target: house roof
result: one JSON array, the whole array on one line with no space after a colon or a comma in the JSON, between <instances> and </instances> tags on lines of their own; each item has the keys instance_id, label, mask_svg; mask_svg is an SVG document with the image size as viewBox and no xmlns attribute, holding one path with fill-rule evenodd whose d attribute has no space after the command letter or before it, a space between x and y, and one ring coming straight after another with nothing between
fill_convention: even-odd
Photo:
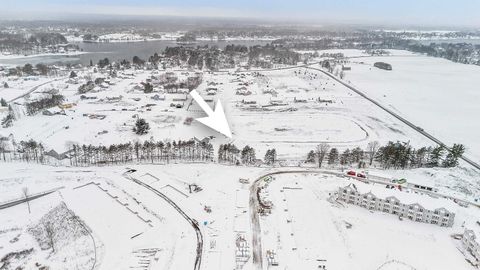
<instances>
[{"instance_id":1,"label":"house roof","mask_svg":"<svg viewBox=\"0 0 480 270\"><path fill-rule=\"evenodd\" d=\"M376 198L385 199L389 199L393 201L398 201L404 204L409 205L419 205L425 209L432 210L442 210L446 211L453 212L459 207L456 203L451 200L446 199L442 198L435 198L430 196L426 194L415 193L411 191L403 189L402 191L395 189L390 189L385 187L385 185L377 184L367 184L359 181L355 183L356 190L361 194L373 194ZM352 186L350 189L354 189Z\"/></svg>"}]
</instances>

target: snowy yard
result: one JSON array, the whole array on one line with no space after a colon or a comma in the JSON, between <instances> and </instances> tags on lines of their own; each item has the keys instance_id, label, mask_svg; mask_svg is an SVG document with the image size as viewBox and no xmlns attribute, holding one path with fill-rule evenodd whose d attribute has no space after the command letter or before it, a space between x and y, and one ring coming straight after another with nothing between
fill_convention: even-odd
<instances>
[{"instance_id":1,"label":"snowy yard","mask_svg":"<svg viewBox=\"0 0 480 270\"><path fill-rule=\"evenodd\" d=\"M455 227L446 228L404 220L400 221L396 216L378 212L372 212L354 205L341 206L328 201L329 194L335 192L339 186L347 186L351 181L332 176L308 174L289 174L275 177L276 178L268 187L268 198L274 203L272 214L261 219L262 237L264 253L268 250L277 252L277 260L281 268L293 268L312 269L324 264L330 269L472 269L457 249L456 243L450 234L463 232L462 219L471 219L471 214L478 215L479 209L469 209L468 214L458 206ZM392 260L397 262L388 263L382 268L378 268L383 264ZM417 196L420 204L424 200L421 196ZM357 181L356 185L365 185ZM374 194L376 189L372 188Z\"/></svg>"}]
</instances>

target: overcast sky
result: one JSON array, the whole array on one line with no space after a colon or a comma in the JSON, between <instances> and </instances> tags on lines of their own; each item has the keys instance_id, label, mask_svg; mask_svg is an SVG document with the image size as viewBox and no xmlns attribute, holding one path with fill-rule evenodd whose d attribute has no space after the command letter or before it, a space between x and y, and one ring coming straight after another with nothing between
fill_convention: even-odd
<instances>
[{"instance_id":1,"label":"overcast sky","mask_svg":"<svg viewBox=\"0 0 480 270\"><path fill-rule=\"evenodd\" d=\"M324 23L337 23L394 24L423 25L430 26L438 25L445 26L480 26L480 0L239 0L235 1L227 0L101 0L0 0L0 18L15 19L43 19L67 17L71 14L99 14L122 15L158 15L218 17L257 18L263 19L305 21Z\"/></svg>"}]
</instances>

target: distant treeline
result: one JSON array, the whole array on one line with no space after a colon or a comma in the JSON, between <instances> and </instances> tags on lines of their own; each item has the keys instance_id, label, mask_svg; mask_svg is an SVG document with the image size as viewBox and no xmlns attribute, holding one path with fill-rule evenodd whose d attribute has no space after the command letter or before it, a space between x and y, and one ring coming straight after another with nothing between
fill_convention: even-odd
<instances>
[{"instance_id":1,"label":"distant treeline","mask_svg":"<svg viewBox=\"0 0 480 270\"><path fill-rule=\"evenodd\" d=\"M298 50L316 50L339 49L379 50L390 49L406 50L411 52L427 54L429 56L444 58L459 63L480 65L480 45L465 43L433 43L426 45L420 43L417 41L403 38L404 33L400 36L391 33L387 34L371 34L369 35L356 33L352 33L350 37L345 39L340 42L335 38L327 37L315 40L307 40L288 38L276 40L272 43L283 47Z\"/></svg>"},{"instance_id":2,"label":"distant treeline","mask_svg":"<svg viewBox=\"0 0 480 270\"><path fill-rule=\"evenodd\" d=\"M62 34L58 33L33 33L28 35L22 34L16 34L5 32L0 32L0 52L6 52L14 54L28 55L31 54L42 53L44 48L48 48L51 52L57 52L58 48L58 45L69 47L74 47L78 50L78 46L74 45L64 45L68 43L66 38Z\"/></svg>"},{"instance_id":3,"label":"distant treeline","mask_svg":"<svg viewBox=\"0 0 480 270\"><path fill-rule=\"evenodd\" d=\"M422 53L429 55L427 56L439 57L447 59L451 61L465 64L469 64L480 65L480 45L476 45L465 43L459 43L455 44L447 43L432 43L428 45L417 44L409 46L408 49L413 52Z\"/></svg>"}]
</instances>

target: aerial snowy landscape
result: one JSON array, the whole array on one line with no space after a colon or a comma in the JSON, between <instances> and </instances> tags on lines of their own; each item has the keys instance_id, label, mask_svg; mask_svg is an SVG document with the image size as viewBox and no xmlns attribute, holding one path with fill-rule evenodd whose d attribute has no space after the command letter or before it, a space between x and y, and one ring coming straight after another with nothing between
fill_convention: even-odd
<instances>
[{"instance_id":1,"label":"aerial snowy landscape","mask_svg":"<svg viewBox=\"0 0 480 270\"><path fill-rule=\"evenodd\" d=\"M20 3L8 0L0 12L0 270L116 270L120 269L167 270L365 269L378 270L480 269L480 132L480 75L480 24L474 11L480 9L478 4L462 0L457 4L442 2L431 8L410 0L385 3L369 0L364 7L350 1L341 6L324 0L313 3L306 1L220 3L213 1L177 3L141 1L66 3L48 0L42 5L30 0ZM406 16L410 7L416 7L417 15ZM372 6L383 15L370 14ZM423 26L411 25L411 18ZM238 10L248 15L238 17Z\"/></svg>"}]
</instances>

